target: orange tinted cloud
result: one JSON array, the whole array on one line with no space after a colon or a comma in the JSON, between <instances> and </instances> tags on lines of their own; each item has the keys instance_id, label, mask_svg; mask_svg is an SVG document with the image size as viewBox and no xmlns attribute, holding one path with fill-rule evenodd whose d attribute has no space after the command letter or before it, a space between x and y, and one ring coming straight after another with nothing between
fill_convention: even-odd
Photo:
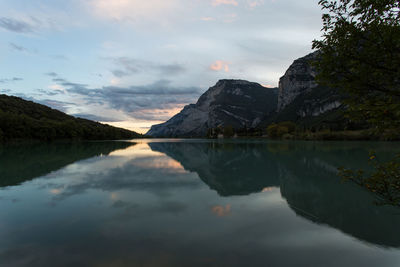
<instances>
[{"instance_id":1,"label":"orange tinted cloud","mask_svg":"<svg viewBox=\"0 0 400 267\"><path fill-rule=\"evenodd\" d=\"M153 157L151 161L145 161L136 163L133 165L138 166L143 168L156 169L162 169L165 171L172 173L185 173L187 172L182 165L178 162L169 158L164 157L160 157L158 158L154 158Z\"/></svg>"},{"instance_id":2,"label":"orange tinted cloud","mask_svg":"<svg viewBox=\"0 0 400 267\"><path fill-rule=\"evenodd\" d=\"M260 84L264 87L269 88L273 88L275 87L269 84Z\"/></svg>"},{"instance_id":3,"label":"orange tinted cloud","mask_svg":"<svg viewBox=\"0 0 400 267\"><path fill-rule=\"evenodd\" d=\"M216 61L212 64L210 65L210 69L214 71L222 71L222 70L226 72L229 72L229 63L221 60L218 60Z\"/></svg>"},{"instance_id":4,"label":"orange tinted cloud","mask_svg":"<svg viewBox=\"0 0 400 267\"><path fill-rule=\"evenodd\" d=\"M264 188L263 188L262 192L269 192L273 191L274 188L272 187L266 187Z\"/></svg>"},{"instance_id":5,"label":"orange tinted cloud","mask_svg":"<svg viewBox=\"0 0 400 267\"><path fill-rule=\"evenodd\" d=\"M51 194L56 195L60 194L62 191L63 190L57 189L51 189L50 192Z\"/></svg>"},{"instance_id":6,"label":"orange tinted cloud","mask_svg":"<svg viewBox=\"0 0 400 267\"><path fill-rule=\"evenodd\" d=\"M213 0L212 4L213 6L224 5L231 5L238 6L238 2L235 0Z\"/></svg>"},{"instance_id":7,"label":"orange tinted cloud","mask_svg":"<svg viewBox=\"0 0 400 267\"><path fill-rule=\"evenodd\" d=\"M230 206L229 204L224 207L224 206L217 205L217 206L212 207L211 211L219 217L223 217L226 216L231 213L231 204Z\"/></svg>"}]
</instances>

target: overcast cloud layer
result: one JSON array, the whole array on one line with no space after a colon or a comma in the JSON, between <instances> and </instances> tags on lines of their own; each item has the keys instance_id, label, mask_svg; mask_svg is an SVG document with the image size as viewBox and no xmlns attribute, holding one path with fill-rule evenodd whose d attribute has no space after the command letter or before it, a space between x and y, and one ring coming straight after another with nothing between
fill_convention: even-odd
<instances>
[{"instance_id":1,"label":"overcast cloud layer","mask_svg":"<svg viewBox=\"0 0 400 267\"><path fill-rule=\"evenodd\" d=\"M68 113L144 132L153 124L165 121L187 104L194 103L201 94L220 79L229 78L250 80L268 86L277 86L279 79L294 60L311 52L311 42L320 36L321 12L316 0L102 0L12 0L0 0L0 92L24 97L52 106Z\"/></svg>"}]
</instances>

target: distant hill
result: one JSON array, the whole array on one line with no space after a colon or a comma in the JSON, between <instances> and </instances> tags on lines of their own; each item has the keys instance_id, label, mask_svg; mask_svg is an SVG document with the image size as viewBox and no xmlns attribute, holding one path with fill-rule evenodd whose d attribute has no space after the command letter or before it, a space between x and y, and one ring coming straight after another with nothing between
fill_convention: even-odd
<instances>
[{"instance_id":1,"label":"distant hill","mask_svg":"<svg viewBox=\"0 0 400 267\"><path fill-rule=\"evenodd\" d=\"M138 133L124 129L114 127L85 119L73 117L62 112L40 104L24 100L18 97L5 95L0 95L0 141L6 141L19 139L50 140L68 139L81 140L102 140L129 139L143 137Z\"/></svg>"}]
</instances>

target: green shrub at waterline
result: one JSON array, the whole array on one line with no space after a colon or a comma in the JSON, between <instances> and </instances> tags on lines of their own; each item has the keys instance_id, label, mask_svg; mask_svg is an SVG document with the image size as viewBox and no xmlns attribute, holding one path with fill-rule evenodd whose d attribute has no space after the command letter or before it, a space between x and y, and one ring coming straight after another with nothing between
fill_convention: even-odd
<instances>
[{"instance_id":1,"label":"green shrub at waterline","mask_svg":"<svg viewBox=\"0 0 400 267\"><path fill-rule=\"evenodd\" d=\"M288 121L284 122L278 123L274 123L268 126L267 129L267 133L268 137L274 139L279 138L283 138L285 135L294 133L296 129L296 124L292 122Z\"/></svg>"}]
</instances>

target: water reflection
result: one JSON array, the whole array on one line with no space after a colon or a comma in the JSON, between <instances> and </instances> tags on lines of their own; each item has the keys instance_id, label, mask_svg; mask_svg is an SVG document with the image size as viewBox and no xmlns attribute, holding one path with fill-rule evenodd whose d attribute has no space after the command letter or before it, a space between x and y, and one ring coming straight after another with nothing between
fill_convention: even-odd
<instances>
[{"instance_id":1,"label":"water reflection","mask_svg":"<svg viewBox=\"0 0 400 267\"><path fill-rule=\"evenodd\" d=\"M337 176L337 167L341 166L358 167L367 167L362 159L367 155L366 148L353 144L333 143L323 144L301 143L219 143L213 142L208 144L200 143L150 143L149 146L155 151L162 152L181 163L186 170L196 172L199 176L211 189L215 190L222 196L238 195L269 191L274 186L279 187L282 196L297 214L314 222L329 225L360 239L378 245L399 247L400 243L400 234L398 230L400 223L400 211L391 207L383 207L375 205L373 196L369 193L350 183L342 183ZM375 145L374 149L380 149Z\"/></svg>"},{"instance_id":2,"label":"water reflection","mask_svg":"<svg viewBox=\"0 0 400 267\"><path fill-rule=\"evenodd\" d=\"M106 155L115 150L120 149L125 149L135 144L127 142L85 142L83 143L44 143L22 144L0 145L0 187L20 184L25 181L30 180L36 177L42 176L62 168L74 162L100 155Z\"/></svg>"},{"instance_id":3,"label":"water reflection","mask_svg":"<svg viewBox=\"0 0 400 267\"><path fill-rule=\"evenodd\" d=\"M43 176L16 186L0 188L0 265L11 266L243 266L398 266L400 261L399 238L396 226L399 222L398 211L387 207L378 207L371 204L373 198L358 187L338 182L334 169L339 165L362 166L363 160L356 161L364 152L366 146L350 145L248 142L227 143L199 141L138 140L136 145L116 148L101 157L96 156L83 161L70 162L60 169L48 167Z\"/></svg>"},{"instance_id":4,"label":"water reflection","mask_svg":"<svg viewBox=\"0 0 400 267\"><path fill-rule=\"evenodd\" d=\"M156 142L148 144L153 151L162 152L180 163L186 170L196 172L202 180L212 189L217 191L221 196L240 195L245 195L256 192L260 192L264 187L270 187L279 186L278 167L273 159L274 155L268 152L263 144L219 143L214 142L206 143L169 142L163 143Z\"/></svg>"}]
</instances>

